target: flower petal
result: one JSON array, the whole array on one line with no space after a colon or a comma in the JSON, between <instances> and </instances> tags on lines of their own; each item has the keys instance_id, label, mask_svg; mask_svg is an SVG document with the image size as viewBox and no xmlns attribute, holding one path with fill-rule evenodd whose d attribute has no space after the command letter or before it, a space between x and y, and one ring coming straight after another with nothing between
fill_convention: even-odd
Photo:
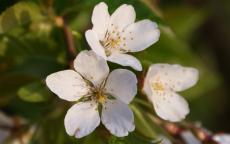
<instances>
[{"instance_id":1,"label":"flower petal","mask_svg":"<svg viewBox=\"0 0 230 144\"><path fill-rule=\"evenodd\" d=\"M230 142L230 134L217 134L215 135L214 135L213 139L220 144L229 144Z\"/></svg>"},{"instance_id":2,"label":"flower petal","mask_svg":"<svg viewBox=\"0 0 230 144\"><path fill-rule=\"evenodd\" d=\"M6 141L8 137L9 138L11 133L10 130L8 130L0 129L0 142L1 144L5 143L5 139Z\"/></svg>"},{"instance_id":3,"label":"flower petal","mask_svg":"<svg viewBox=\"0 0 230 144\"><path fill-rule=\"evenodd\" d=\"M115 53L110 56L108 58L109 61L119 64L123 66L129 66L138 71L142 71L142 66L138 59L137 59L133 56L126 54Z\"/></svg>"},{"instance_id":4,"label":"flower petal","mask_svg":"<svg viewBox=\"0 0 230 144\"><path fill-rule=\"evenodd\" d=\"M115 11L111 16L111 22L110 20L111 26L113 25L115 27L116 27L120 30L122 30L129 25L135 22L136 14L134 9L133 6L125 4L121 5L119 8L118 7Z\"/></svg>"},{"instance_id":5,"label":"flower petal","mask_svg":"<svg viewBox=\"0 0 230 144\"><path fill-rule=\"evenodd\" d=\"M144 80L143 90L142 88L143 92L148 96L146 97L152 97L152 90L151 85L152 87L152 81L151 81L153 78L154 77L157 75L158 71L158 69L156 69L152 64L149 68Z\"/></svg>"},{"instance_id":6,"label":"flower petal","mask_svg":"<svg viewBox=\"0 0 230 144\"><path fill-rule=\"evenodd\" d=\"M174 122L176 122L184 119L189 112L189 108L188 104L185 99L176 93L169 91L160 92L154 91L152 97L149 99L153 102L154 108L155 110L158 115L159 116L164 119L167 120Z\"/></svg>"},{"instance_id":7,"label":"flower petal","mask_svg":"<svg viewBox=\"0 0 230 144\"><path fill-rule=\"evenodd\" d=\"M69 101L76 101L89 92L89 87L80 75L76 72L72 70L63 70L65 71L60 71L49 75L46 79L46 83L50 90L62 99Z\"/></svg>"},{"instance_id":8,"label":"flower petal","mask_svg":"<svg viewBox=\"0 0 230 144\"><path fill-rule=\"evenodd\" d=\"M96 103L90 102L79 102L71 107L68 111L66 115L64 120L66 132L71 136L75 136L77 138L81 138L89 134L93 131L94 131L96 127L100 124L100 119Z\"/></svg>"},{"instance_id":9,"label":"flower petal","mask_svg":"<svg viewBox=\"0 0 230 144\"><path fill-rule=\"evenodd\" d=\"M155 64L150 67L149 71L156 71L154 76L158 76L162 82L167 84L170 88L176 91L182 91L189 88L193 86L197 83L198 79L198 70L194 68L187 67L183 67L180 65L174 64L176 65L162 64Z\"/></svg>"},{"instance_id":10,"label":"flower petal","mask_svg":"<svg viewBox=\"0 0 230 144\"><path fill-rule=\"evenodd\" d=\"M74 61L74 67L76 70L78 72L85 78L90 81L96 86L100 85L104 79L108 76L109 72L109 68L106 61L101 57L97 55L92 51L89 51L85 50L78 54L78 55Z\"/></svg>"},{"instance_id":11,"label":"flower petal","mask_svg":"<svg viewBox=\"0 0 230 144\"><path fill-rule=\"evenodd\" d=\"M141 51L147 48L159 40L160 32L156 23L149 20L143 20L132 24L125 29L125 33L123 35L126 39L126 46L129 51L134 52Z\"/></svg>"},{"instance_id":12,"label":"flower petal","mask_svg":"<svg viewBox=\"0 0 230 144\"><path fill-rule=\"evenodd\" d=\"M182 131L180 135L181 135L182 139L184 140L186 144L202 144L202 142L189 130L186 130Z\"/></svg>"},{"instance_id":13,"label":"flower petal","mask_svg":"<svg viewBox=\"0 0 230 144\"><path fill-rule=\"evenodd\" d=\"M110 73L106 82L105 88L107 93L108 93L125 103L128 104L130 103L136 94L137 92L137 79L134 73L128 70L124 69L116 69Z\"/></svg>"},{"instance_id":14,"label":"flower petal","mask_svg":"<svg viewBox=\"0 0 230 144\"><path fill-rule=\"evenodd\" d=\"M12 118L8 116L4 113L1 111L0 112L0 126L13 127L14 126L14 122Z\"/></svg>"},{"instance_id":15,"label":"flower petal","mask_svg":"<svg viewBox=\"0 0 230 144\"><path fill-rule=\"evenodd\" d=\"M103 104L102 114L102 118L101 116L102 122L109 131L114 135L118 137L120 137L127 136L129 132L132 132L135 128L134 121L134 117L132 112L129 108L127 104L125 104L118 100L107 100L105 104L104 106Z\"/></svg>"},{"instance_id":16,"label":"flower petal","mask_svg":"<svg viewBox=\"0 0 230 144\"><path fill-rule=\"evenodd\" d=\"M105 59L107 59L107 57L105 53L104 49L100 43L99 38L96 33L96 32L92 30L88 30L87 32L86 30L85 36L88 43L92 50L98 55L104 58Z\"/></svg>"},{"instance_id":17,"label":"flower petal","mask_svg":"<svg viewBox=\"0 0 230 144\"><path fill-rule=\"evenodd\" d=\"M95 6L93 12L92 17L93 29L97 34L100 40L102 40L103 39L108 28L108 25L110 20L110 16L108 11L108 7L105 2L101 2Z\"/></svg>"}]
</instances>

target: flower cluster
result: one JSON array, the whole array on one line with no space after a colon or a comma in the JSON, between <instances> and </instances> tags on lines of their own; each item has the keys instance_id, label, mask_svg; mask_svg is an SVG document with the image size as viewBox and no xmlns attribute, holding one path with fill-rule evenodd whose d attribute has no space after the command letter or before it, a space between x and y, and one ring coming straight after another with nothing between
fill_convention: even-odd
<instances>
[{"instance_id":1,"label":"flower cluster","mask_svg":"<svg viewBox=\"0 0 230 144\"><path fill-rule=\"evenodd\" d=\"M92 20L93 28L85 32L85 36L88 43L92 50L89 51L85 50L79 53L74 61L74 70L64 70L49 75L46 79L46 83L50 90L60 98L75 103L67 112L64 122L66 130L69 135L78 138L88 135L98 127L101 121L104 126L115 136L122 137L127 135L135 129L134 121L134 117L132 112L128 105L137 93L137 79L134 73L125 69L116 69L109 73L108 61L119 64L123 66L129 66L138 71L142 70L141 63L134 57L126 53L142 51L158 41L160 34L157 24L149 20L143 20L135 22L136 15L133 6L125 4L121 5L112 15L109 14L107 5L102 1L93 9ZM183 67L179 65L159 64L153 64L149 69L144 82L143 92L147 95L148 99L153 103L156 113L163 119L175 122L184 119L189 112L188 104L183 97L176 93L184 90L194 85L198 79L198 72L196 69Z\"/></svg>"}]
</instances>

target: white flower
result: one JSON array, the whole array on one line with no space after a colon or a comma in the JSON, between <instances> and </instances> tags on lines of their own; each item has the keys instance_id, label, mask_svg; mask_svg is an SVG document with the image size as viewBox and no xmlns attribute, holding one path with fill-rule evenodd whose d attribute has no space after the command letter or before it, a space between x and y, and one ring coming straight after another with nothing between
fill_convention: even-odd
<instances>
[{"instance_id":1,"label":"white flower","mask_svg":"<svg viewBox=\"0 0 230 144\"><path fill-rule=\"evenodd\" d=\"M111 16L108 11L108 7L103 1L94 7L92 16L92 20L93 28L85 32L86 39L94 52L102 57L107 60L125 66L130 66L139 71L143 70L141 64L135 57L124 53L131 52L136 52L141 51L145 49L153 44L159 40L160 32L156 23L146 19L135 23L136 15L133 6L125 4L122 5L118 8L115 11Z\"/></svg>"},{"instance_id":2,"label":"white flower","mask_svg":"<svg viewBox=\"0 0 230 144\"><path fill-rule=\"evenodd\" d=\"M159 64L153 64L155 65L151 65L148 71L146 78L145 78L143 90L149 99L153 104L156 112L161 118L174 122L179 121L185 118L185 116L189 113L189 109L188 104L185 99L175 92L179 92L189 88L196 84L196 83L198 79L198 72L197 70L193 68L183 67L179 65Z\"/></svg>"},{"instance_id":3,"label":"white flower","mask_svg":"<svg viewBox=\"0 0 230 144\"><path fill-rule=\"evenodd\" d=\"M171 143L170 139L163 135L161 135L157 137L161 140L159 140L155 141L152 142L155 143L159 143L159 141L160 141L160 144L172 144L172 141Z\"/></svg>"},{"instance_id":4,"label":"white flower","mask_svg":"<svg viewBox=\"0 0 230 144\"><path fill-rule=\"evenodd\" d=\"M101 121L110 132L115 135L119 137L126 136L130 132L135 129L133 112L129 109L128 105L137 93L137 80L135 75L130 71L123 69L117 69L113 71L109 74L109 68L105 60L96 54L92 51L82 51L76 58L74 62L74 67L76 71L72 70L66 70L58 72L52 74L47 77L46 82L51 91L58 95L62 99L69 101L79 101L71 107L68 111L65 117L64 121L66 130L68 134L77 138L80 138L85 136L92 132L100 123L100 118L98 110L98 105L102 105L101 117Z\"/></svg>"},{"instance_id":5,"label":"white flower","mask_svg":"<svg viewBox=\"0 0 230 144\"><path fill-rule=\"evenodd\" d=\"M37 129L35 125L32 125L27 131L22 133L20 136L21 137L16 137L12 139L11 139L9 143L12 144L27 144L31 143L31 141L35 133L36 129Z\"/></svg>"},{"instance_id":6,"label":"white flower","mask_svg":"<svg viewBox=\"0 0 230 144\"><path fill-rule=\"evenodd\" d=\"M202 144L202 143L191 131L185 130L186 131L182 131L181 134L182 139L184 140L186 144Z\"/></svg>"},{"instance_id":7,"label":"white flower","mask_svg":"<svg viewBox=\"0 0 230 144\"><path fill-rule=\"evenodd\" d=\"M13 137L13 141L16 141L14 142L8 142L8 140L11 140L13 135L12 131L15 127L15 122L13 117L10 117L6 115L6 114L1 111L0 112L0 144L5 143L18 144L22 143L20 142L27 143L29 142L27 140L26 142L23 134L21 138L20 136L20 140L18 137ZM18 117L17 120L17 126L20 126L26 124L26 120L20 117ZM17 140L17 143L16 142Z\"/></svg>"},{"instance_id":8,"label":"white flower","mask_svg":"<svg viewBox=\"0 0 230 144\"><path fill-rule=\"evenodd\" d=\"M219 143L217 144L230 144L230 134L218 134L214 135L213 139L217 142Z\"/></svg>"},{"instance_id":9,"label":"white flower","mask_svg":"<svg viewBox=\"0 0 230 144\"><path fill-rule=\"evenodd\" d=\"M9 138L11 133L9 129L4 129L4 127L12 128L14 124L13 119L9 117L2 112L0 110L0 143L4 143L7 138Z\"/></svg>"}]
</instances>

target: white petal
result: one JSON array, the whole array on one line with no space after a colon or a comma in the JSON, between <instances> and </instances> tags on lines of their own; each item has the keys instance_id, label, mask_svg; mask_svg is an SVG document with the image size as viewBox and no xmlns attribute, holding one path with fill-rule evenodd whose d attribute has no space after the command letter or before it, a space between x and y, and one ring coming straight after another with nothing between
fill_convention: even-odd
<instances>
[{"instance_id":1,"label":"white petal","mask_svg":"<svg viewBox=\"0 0 230 144\"><path fill-rule=\"evenodd\" d=\"M109 131L114 135L118 137L120 137L127 136L129 132L132 132L135 128L134 121L134 117L132 112L129 108L127 104L125 104L118 100L107 100L105 104L104 106L103 104L102 114L102 118L101 116L102 122Z\"/></svg>"},{"instance_id":2,"label":"white petal","mask_svg":"<svg viewBox=\"0 0 230 144\"><path fill-rule=\"evenodd\" d=\"M176 93L168 91L162 92L158 92L154 91L152 96L150 100L153 102L154 108L157 114L163 119L168 120L174 122L176 122L184 119L189 112L189 109L188 104L185 99Z\"/></svg>"},{"instance_id":3,"label":"white petal","mask_svg":"<svg viewBox=\"0 0 230 144\"><path fill-rule=\"evenodd\" d=\"M161 144L172 144L172 143L169 138L163 135L158 136L159 138L160 139L156 141L161 141Z\"/></svg>"},{"instance_id":4,"label":"white petal","mask_svg":"<svg viewBox=\"0 0 230 144\"><path fill-rule=\"evenodd\" d=\"M100 40L102 40L104 37L107 30L110 19L110 16L108 10L108 6L103 2L101 2L95 6L93 12L92 17L93 29L97 34Z\"/></svg>"},{"instance_id":5,"label":"white petal","mask_svg":"<svg viewBox=\"0 0 230 144\"><path fill-rule=\"evenodd\" d=\"M183 131L182 130L181 135L182 139L184 140L186 144L202 144L200 140L196 137L194 135L191 131L187 130Z\"/></svg>"},{"instance_id":6,"label":"white petal","mask_svg":"<svg viewBox=\"0 0 230 144\"><path fill-rule=\"evenodd\" d=\"M68 111L66 115L64 120L66 132L71 136L75 136L76 138L80 138L85 136L89 134L93 131L94 131L96 127L100 124L100 119L96 103L90 102L81 102L72 106Z\"/></svg>"},{"instance_id":7,"label":"white petal","mask_svg":"<svg viewBox=\"0 0 230 144\"><path fill-rule=\"evenodd\" d=\"M90 81L96 86L100 85L104 79L108 76L109 72L109 68L106 61L101 57L97 55L92 51L89 51L85 50L78 54L78 55L74 61L74 67L76 70L78 72L85 78Z\"/></svg>"},{"instance_id":8,"label":"white petal","mask_svg":"<svg viewBox=\"0 0 230 144\"><path fill-rule=\"evenodd\" d=\"M113 24L114 27L118 27L119 30L122 30L129 25L135 22L136 14L134 9L133 6L125 4L121 5L119 8L118 7L115 11L111 16L111 20L110 23Z\"/></svg>"},{"instance_id":9,"label":"white petal","mask_svg":"<svg viewBox=\"0 0 230 144\"><path fill-rule=\"evenodd\" d=\"M142 66L138 59L137 59L133 56L127 54L123 54L115 53L110 56L108 58L109 61L119 64L123 66L129 66L138 71L142 71Z\"/></svg>"},{"instance_id":10,"label":"white petal","mask_svg":"<svg viewBox=\"0 0 230 144\"><path fill-rule=\"evenodd\" d=\"M158 73L158 69L155 69L153 65L151 66L150 66L144 80L143 90L142 88L143 92L147 95L147 97L151 98L152 96L152 90L151 85L152 87L152 81L153 77L155 77Z\"/></svg>"},{"instance_id":11,"label":"white petal","mask_svg":"<svg viewBox=\"0 0 230 144\"><path fill-rule=\"evenodd\" d=\"M13 127L14 126L14 122L13 119L2 112L0 110L0 128L2 126Z\"/></svg>"},{"instance_id":12,"label":"white petal","mask_svg":"<svg viewBox=\"0 0 230 144\"><path fill-rule=\"evenodd\" d=\"M60 71L49 75L46 79L46 83L50 90L62 99L70 101L76 101L89 92L89 87L80 75L76 72L72 70L63 70L65 71Z\"/></svg>"},{"instance_id":13,"label":"white petal","mask_svg":"<svg viewBox=\"0 0 230 144\"><path fill-rule=\"evenodd\" d=\"M175 64L176 65L162 64L156 64L151 66L149 71L158 71L158 73L154 76L159 76L162 82L167 84L170 88L176 91L182 91L189 88L193 86L197 83L198 79L198 70L194 68L187 67L183 67L179 65Z\"/></svg>"},{"instance_id":14,"label":"white petal","mask_svg":"<svg viewBox=\"0 0 230 144\"><path fill-rule=\"evenodd\" d=\"M217 142L219 143L217 144L230 144L230 134L218 134L214 135L213 139Z\"/></svg>"},{"instance_id":15,"label":"white petal","mask_svg":"<svg viewBox=\"0 0 230 144\"><path fill-rule=\"evenodd\" d=\"M129 51L134 52L141 51L147 48L159 40L160 32L156 23L149 20L143 20L136 23L132 24L125 29L125 33L123 35L126 39L126 46Z\"/></svg>"},{"instance_id":16,"label":"white petal","mask_svg":"<svg viewBox=\"0 0 230 144\"><path fill-rule=\"evenodd\" d=\"M6 130L1 130L0 128L0 142L1 144L5 143L5 140L10 137L10 131Z\"/></svg>"},{"instance_id":17,"label":"white petal","mask_svg":"<svg viewBox=\"0 0 230 144\"><path fill-rule=\"evenodd\" d=\"M132 72L128 70L124 69L116 69L110 73L106 82L106 87L105 85L106 92L110 94L123 102L127 104L129 104L132 100L136 94L137 92L137 80L136 75Z\"/></svg>"},{"instance_id":18,"label":"white petal","mask_svg":"<svg viewBox=\"0 0 230 144\"><path fill-rule=\"evenodd\" d=\"M105 53L104 49L100 43L99 38L96 33L96 32L92 30L88 30L87 32L86 30L85 36L88 43L92 50L98 55L104 58L105 60L107 57Z\"/></svg>"}]
</instances>

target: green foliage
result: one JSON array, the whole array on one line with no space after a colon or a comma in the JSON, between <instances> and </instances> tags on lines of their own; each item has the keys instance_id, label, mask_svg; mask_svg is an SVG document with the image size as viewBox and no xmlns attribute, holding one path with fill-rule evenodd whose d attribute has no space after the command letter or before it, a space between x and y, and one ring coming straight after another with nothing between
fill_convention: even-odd
<instances>
[{"instance_id":1,"label":"green foliage","mask_svg":"<svg viewBox=\"0 0 230 144\"><path fill-rule=\"evenodd\" d=\"M109 141L108 144L134 144L138 143L143 144L159 144L159 142L153 142L153 140L147 140L136 135L137 134L132 133L130 134L126 137L122 138L119 138L112 136Z\"/></svg>"},{"instance_id":2,"label":"green foliage","mask_svg":"<svg viewBox=\"0 0 230 144\"><path fill-rule=\"evenodd\" d=\"M67 110L71 105L67 102L57 99L53 95L46 87L43 80L51 73L68 68L66 52L66 43L62 28L57 27L55 21L56 15L60 15L64 17L72 31L74 44L78 52L89 47L84 37L85 30L91 27L91 15L93 7L101 0L77 0L73 1L55 0L35 0L31 1L20 1L14 4L1 13L0 18L0 107L4 110L18 116L25 117L29 124L38 126L36 133L32 137L32 144L38 144L42 143L47 144L53 143L58 144L68 143L85 144L153 144L159 135L164 135L162 129L148 116L154 113L152 107L142 95L138 95L136 99L132 102L131 107L135 116L135 120L136 130L128 136L123 138L119 138L99 132L105 131L105 127L100 127L90 135L84 138L77 140L73 137L68 136L65 131L63 124L64 117ZM137 19L150 19L158 23L161 31L161 36L158 42L144 51L133 54L140 60L144 67L145 73L150 65L156 63L178 63L184 65L198 68L200 72L200 81L195 87L183 93L191 101L204 95L217 87L219 83L219 79L213 71L203 63L200 57L195 54L190 45L189 40L193 33L203 22L206 18L207 14L205 10L199 11L176 6L169 9L164 8L167 21L160 17L161 12L153 6L149 5L148 0L105 0L109 7L110 14L120 5L124 3L128 3L134 5L137 15Z\"/></svg>"},{"instance_id":3,"label":"green foliage","mask_svg":"<svg viewBox=\"0 0 230 144\"><path fill-rule=\"evenodd\" d=\"M31 83L22 87L18 90L18 94L21 99L25 101L32 102L42 102L48 100L50 97L51 96L50 93L44 84L37 82L35 83Z\"/></svg>"},{"instance_id":4,"label":"green foliage","mask_svg":"<svg viewBox=\"0 0 230 144\"><path fill-rule=\"evenodd\" d=\"M7 9L0 15L0 34L6 32L12 28L26 23L34 20L41 19L42 17L41 13L38 11L40 11L38 6L36 4L29 2L20 2Z\"/></svg>"}]
</instances>

